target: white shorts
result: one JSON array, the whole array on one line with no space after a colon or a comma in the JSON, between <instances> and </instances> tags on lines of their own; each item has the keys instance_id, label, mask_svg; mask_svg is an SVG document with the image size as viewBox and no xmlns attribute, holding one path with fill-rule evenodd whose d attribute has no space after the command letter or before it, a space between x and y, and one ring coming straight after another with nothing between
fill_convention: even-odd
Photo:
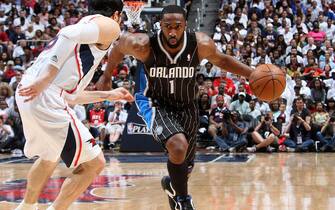
<instances>
[{"instance_id":1,"label":"white shorts","mask_svg":"<svg viewBox=\"0 0 335 210\"><path fill-rule=\"evenodd\" d=\"M77 117L74 111L68 106L63 97L63 92L61 88L51 85L36 98L33 101L25 102L26 97L22 97L16 92L15 96L22 120L24 132L26 139L24 150L25 155L29 158L37 156L44 160L55 162L60 158L65 162L66 166L71 168L79 166L80 164L91 160L95 158L101 153L101 149L98 144L96 144L93 137L88 130ZM20 83L24 88L35 80L31 75L24 75Z\"/></svg>"}]
</instances>

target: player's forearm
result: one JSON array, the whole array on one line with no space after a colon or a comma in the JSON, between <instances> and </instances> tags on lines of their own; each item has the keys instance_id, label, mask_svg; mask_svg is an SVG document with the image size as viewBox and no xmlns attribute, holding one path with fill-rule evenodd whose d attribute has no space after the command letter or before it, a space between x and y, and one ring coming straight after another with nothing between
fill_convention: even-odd
<instances>
[{"instance_id":1,"label":"player's forearm","mask_svg":"<svg viewBox=\"0 0 335 210\"><path fill-rule=\"evenodd\" d=\"M37 79L35 82L42 88L42 91L46 89L52 82L55 79L59 72L59 69L56 67L52 65L49 65L47 70L42 73Z\"/></svg>"},{"instance_id":2,"label":"player's forearm","mask_svg":"<svg viewBox=\"0 0 335 210\"><path fill-rule=\"evenodd\" d=\"M240 62L234 58L230 56L226 55L224 55L220 66L219 67L223 69L232 73L244 76L248 78L250 78L249 77L253 70L248 66Z\"/></svg>"},{"instance_id":3,"label":"player's forearm","mask_svg":"<svg viewBox=\"0 0 335 210\"><path fill-rule=\"evenodd\" d=\"M109 95L108 91L83 91L83 92L76 96L69 95L65 97L65 100L70 104L74 104L72 105L79 104L87 104L99 102L107 100L110 94Z\"/></svg>"}]
</instances>

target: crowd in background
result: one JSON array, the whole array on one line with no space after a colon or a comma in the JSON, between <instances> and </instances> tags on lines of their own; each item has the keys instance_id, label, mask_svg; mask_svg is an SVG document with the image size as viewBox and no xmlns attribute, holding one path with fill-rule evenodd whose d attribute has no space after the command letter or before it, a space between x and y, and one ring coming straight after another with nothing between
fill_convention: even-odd
<instances>
[{"instance_id":1,"label":"crowd in background","mask_svg":"<svg viewBox=\"0 0 335 210\"><path fill-rule=\"evenodd\" d=\"M268 103L257 99L253 96L246 78L230 74L204 60L199 67L197 77L199 88L199 102L201 126L199 130L199 146L209 146L208 149L217 148L222 151L232 152L239 151L253 152L258 151L333 151L335 147L334 131L335 133L335 69L334 54L335 42L333 38L335 33L334 14L335 5L330 1L295 0L287 1L266 0L262 1L224 0L218 14L218 20L212 37L220 51L237 59L254 68L261 64L276 64L287 74L286 82L287 86L281 98ZM25 71L53 37L63 27L77 22L88 13L86 1L57 1L25 1L3 0L0 7L0 136L0 152L11 152L15 155L21 155L25 140L22 125L13 94ZM105 149L110 149L120 140L131 104L122 101L73 106L77 115L84 123ZM113 72L113 87L124 87L133 93L135 85L136 60L131 57L127 57ZM158 16L144 17L140 25L135 29L124 14L121 26L122 31L133 32L138 29L151 32L159 30ZM87 89L94 90L96 82L106 67L107 54Z\"/></svg>"},{"instance_id":2,"label":"crowd in background","mask_svg":"<svg viewBox=\"0 0 335 210\"><path fill-rule=\"evenodd\" d=\"M250 152L261 151L298 151L302 152L313 151L333 151L335 146L334 132L335 128L335 70L334 55L335 39L333 39L335 31L335 15L333 11L335 5L333 1L319 0L292 0L288 1L256 0L251 1L237 0L223 0L213 37L219 51L231 56L254 68L261 64L274 64L280 67L286 74L286 88L282 96L278 99L268 103L257 99L252 94L246 78L228 74L220 69L205 61L198 77L201 92L199 102L202 111L201 118L203 122L201 132L203 138L212 137L222 151L246 151Z\"/></svg>"}]
</instances>

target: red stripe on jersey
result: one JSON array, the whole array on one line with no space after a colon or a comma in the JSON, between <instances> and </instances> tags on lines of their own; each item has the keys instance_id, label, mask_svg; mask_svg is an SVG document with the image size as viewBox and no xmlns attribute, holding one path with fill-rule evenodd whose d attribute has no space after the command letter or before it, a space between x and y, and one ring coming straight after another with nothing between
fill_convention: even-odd
<instances>
[{"instance_id":1,"label":"red stripe on jersey","mask_svg":"<svg viewBox=\"0 0 335 210\"><path fill-rule=\"evenodd\" d=\"M75 59L76 61L77 67L79 78L79 80L76 86L71 90L66 90L67 93L71 94L77 90L77 87L82 78L81 68L80 66L79 59L77 51L78 43L75 47L74 51L75 55Z\"/></svg>"},{"instance_id":2,"label":"red stripe on jersey","mask_svg":"<svg viewBox=\"0 0 335 210\"><path fill-rule=\"evenodd\" d=\"M82 139L78 128L73 117L67 109L67 106L65 109L70 116L72 120L78 135L79 141L79 151L75 160L74 167L76 167L78 163L81 153L82 149Z\"/></svg>"}]
</instances>

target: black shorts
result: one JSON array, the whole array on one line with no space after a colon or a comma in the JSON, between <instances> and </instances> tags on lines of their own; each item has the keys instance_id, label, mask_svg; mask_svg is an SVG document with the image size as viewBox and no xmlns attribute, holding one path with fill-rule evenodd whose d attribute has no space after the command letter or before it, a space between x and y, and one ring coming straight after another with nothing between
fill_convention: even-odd
<instances>
[{"instance_id":1,"label":"black shorts","mask_svg":"<svg viewBox=\"0 0 335 210\"><path fill-rule=\"evenodd\" d=\"M166 142L169 138L179 133L183 133L185 136L189 144L188 150L186 156L186 160L194 162L193 161L195 155L196 139L197 134L199 125L199 117L198 110L193 108L191 109L176 110L176 109L160 107L156 107L155 112L155 116L153 122L152 132L155 140L161 143L165 149Z\"/></svg>"}]
</instances>

